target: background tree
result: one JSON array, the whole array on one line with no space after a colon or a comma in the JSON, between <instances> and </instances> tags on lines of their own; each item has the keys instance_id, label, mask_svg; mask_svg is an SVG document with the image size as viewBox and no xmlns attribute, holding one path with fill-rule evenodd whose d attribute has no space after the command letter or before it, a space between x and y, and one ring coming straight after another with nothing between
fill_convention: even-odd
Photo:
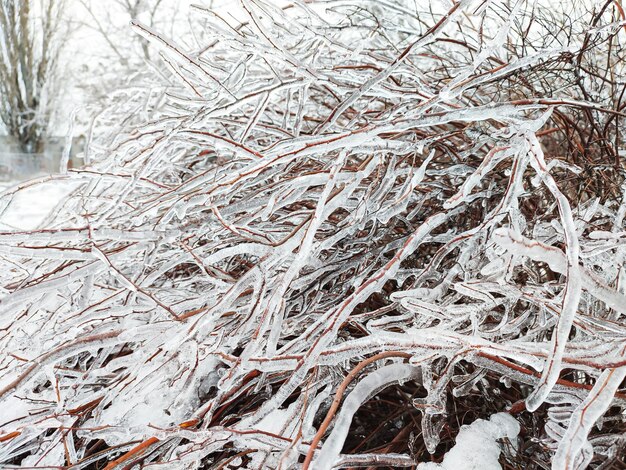
<instances>
[{"instance_id":1,"label":"background tree","mask_svg":"<svg viewBox=\"0 0 626 470\"><path fill-rule=\"evenodd\" d=\"M163 69L157 48L130 27L131 21L137 21L152 29L159 30L169 37L183 36L187 29L186 10L190 1L168 2L160 0L112 0L105 2L93 0L75 0L74 20L79 28L79 34L89 47L75 47L77 60L70 65L77 79L75 85L75 101L81 105L81 112L76 115L77 134L84 134L86 138L85 155L89 155L92 148L102 145L112 136L120 132L122 123L127 124L129 117L127 112L129 105L135 109L131 121L144 119L161 100L158 95L168 81L166 73L153 73Z\"/></svg>"},{"instance_id":2,"label":"background tree","mask_svg":"<svg viewBox=\"0 0 626 470\"><path fill-rule=\"evenodd\" d=\"M0 0L0 120L8 133L15 138L23 151L30 153L42 152L44 138L48 130L57 95L61 67L60 54L67 38L67 31L63 18L66 0L42 0L38 2L30 0Z\"/></svg>"},{"instance_id":3,"label":"background tree","mask_svg":"<svg viewBox=\"0 0 626 470\"><path fill-rule=\"evenodd\" d=\"M123 96L122 101L127 101L128 96L155 83L162 84L163 74L155 78L154 69L161 69L160 55L157 47L130 26L132 21L136 21L153 30L157 30L166 37L184 38L186 43L193 43L188 28L189 20L186 14L191 1L164 2L163 0L112 0L105 3L93 0L76 0L75 21L81 28L81 33L91 48L79 50L79 54L85 54L83 76L79 86L86 94L85 101L103 107L116 101L112 95Z\"/></svg>"}]
</instances>

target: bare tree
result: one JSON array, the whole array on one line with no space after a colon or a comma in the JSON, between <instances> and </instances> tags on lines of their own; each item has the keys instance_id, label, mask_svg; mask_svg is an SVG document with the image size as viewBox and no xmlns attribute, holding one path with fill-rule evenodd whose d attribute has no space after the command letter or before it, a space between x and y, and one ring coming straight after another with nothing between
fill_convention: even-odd
<instances>
[{"instance_id":1,"label":"bare tree","mask_svg":"<svg viewBox=\"0 0 626 470\"><path fill-rule=\"evenodd\" d=\"M30 153L41 151L44 138L48 130L59 74L59 56L66 38L62 15L66 0L41 0L37 3L33 0L0 0L0 120L10 135L14 136L23 150Z\"/></svg>"},{"instance_id":2,"label":"bare tree","mask_svg":"<svg viewBox=\"0 0 626 470\"><path fill-rule=\"evenodd\" d=\"M88 156L92 147L106 144L111 136L117 135L130 120L139 122L162 102L160 96L164 85L172 84L158 47L131 27L131 22L138 22L152 30L158 30L168 37L180 36L192 38L187 28L189 19L183 14L190 0L175 2L159 0L110 0L106 2L95 0L77 0L76 5L82 7L76 9L75 21L93 46L79 63L85 64L77 72L78 80L77 85L84 97L83 110L77 117L78 132L85 135L86 143L84 155ZM127 112L129 106L136 110L130 118Z\"/></svg>"},{"instance_id":3,"label":"bare tree","mask_svg":"<svg viewBox=\"0 0 626 470\"><path fill-rule=\"evenodd\" d=\"M81 84L97 102L103 100L108 105L111 92L126 88L131 77L136 81L136 75L150 71L149 76L153 76L148 65L158 61L154 49L146 38L134 32L130 26L131 21L139 21L149 27L163 31L171 36L178 17L177 10L172 1L168 4L160 0L111 0L105 4L92 0L78 0L84 11L83 19L77 19L79 24L93 33L92 38L99 42L96 53L90 52L89 70L91 74L97 74L99 79L93 86L87 79Z\"/></svg>"},{"instance_id":4,"label":"bare tree","mask_svg":"<svg viewBox=\"0 0 626 470\"><path fill-rule=\"evenodd\" d=\"M159 13L163 13L161 8L162 0L113 0L103 8L99 3L92 0L79 0L80 4L84 7L87 13L87 20L83 24L93 30L104 40L112 56L123 66L130 66L135 59L152 60L148 46L148 41L140 36L134 35L128 26L129 21L142 15L150 26L156 26ZM124 18L125 22L120 22L119 18ZM128 48L130 38L132 46ZM140 47L135 47L137 43Z\"/></svg>"}]
</instances>

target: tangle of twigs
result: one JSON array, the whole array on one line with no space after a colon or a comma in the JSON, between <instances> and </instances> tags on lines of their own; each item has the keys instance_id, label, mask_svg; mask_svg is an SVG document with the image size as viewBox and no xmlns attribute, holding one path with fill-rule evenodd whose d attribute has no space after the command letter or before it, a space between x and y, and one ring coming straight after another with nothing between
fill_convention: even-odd
<instances>
[{"instance_id":1,"label":"tangle of twigs","mask_svg":"<svg viewBox=\"0 0 626 470\"><path fill-rule=\"evenodd\" d=\"M40 230L0 232L2 295L0 302L0 405L2 409L0 460L5 466L126 469L138 464L168 468L254 468L409 467L444 455L461 424L508 410L523 425L519 441L510 443L501 458L514 468L609 468L623 456L626 406L626 296L623 291L626 253L623 120L626 115L623 18L619 2L607 1L589 11L576 4L564 12L522 0L459 0L437 10L435 2L339 0L296 2L280 7L269 0L240 0L236 20L196 6L198 48L189 50L137 23L136 30L161 48L170 76L160 95L147 93L151 119L121 128L101 117L101 140L90 143L92 165L52 179L74 188ZM2 194L4 208L21 188Z\"/></svg>"}]
</instances>

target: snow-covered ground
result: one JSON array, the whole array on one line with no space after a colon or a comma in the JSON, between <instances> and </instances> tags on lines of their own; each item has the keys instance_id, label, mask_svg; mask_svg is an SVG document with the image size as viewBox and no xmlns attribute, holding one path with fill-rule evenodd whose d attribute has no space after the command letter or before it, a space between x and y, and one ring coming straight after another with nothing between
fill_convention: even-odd
<instances>
[{"instance_id":1,"label":"snow-covered ground","mask_svg":"<svg viewBox=\"0 0 626 470\"><path fill-rule=\"evenodd\" d=\"M35 228L44 221L46 217L50 214L61 199L72 190L72 186L54 181L25 187L15 193L8 206L0 215L0 228L3 230L11 230L18 229L27 230ZM0 184L1 195L18 185L24 186L24 183L16 182L4 182Z\"/></svg>"}]
</instances>

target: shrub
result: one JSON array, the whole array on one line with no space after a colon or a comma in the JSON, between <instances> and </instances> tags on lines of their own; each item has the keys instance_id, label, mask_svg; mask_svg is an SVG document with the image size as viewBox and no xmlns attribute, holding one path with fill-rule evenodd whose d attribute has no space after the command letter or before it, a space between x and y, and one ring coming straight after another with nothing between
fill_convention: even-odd
<instances>
[{"instance_id":1,"label":"shrub","mask_svg":"<svg viewBox=\"0 0 626 470\"><path fill-rule=\"evenodd\" d=\"M199 7L193 13L206 16L206 29L196 32L202 47L189 51L141 25L136 30L160 46L172 72L151 119L114 136L107 147L94 147L94 165L53 179L76 186L41 230L0 233L3 256L1 405L8 408L0 462L27 465L70 465L80 468L129 468L136 463L178 468L326 468L330 466L412 466L416 462L441 459L461 425L506 410L522 425L519 441L510 442L501 458L520 468L581 468L614 464L624 446L624 319L626 299L623 293L625 192L622 158L624 38L618 2L607 2L589 12L581 4L561 12L529 2L451 1L449 9L418 10L413 2L353 1L294 2L286 7L259 0L242 2L236 20ZM6 205L18 189L3 194Z\"/></svg>"}]
</instances>

